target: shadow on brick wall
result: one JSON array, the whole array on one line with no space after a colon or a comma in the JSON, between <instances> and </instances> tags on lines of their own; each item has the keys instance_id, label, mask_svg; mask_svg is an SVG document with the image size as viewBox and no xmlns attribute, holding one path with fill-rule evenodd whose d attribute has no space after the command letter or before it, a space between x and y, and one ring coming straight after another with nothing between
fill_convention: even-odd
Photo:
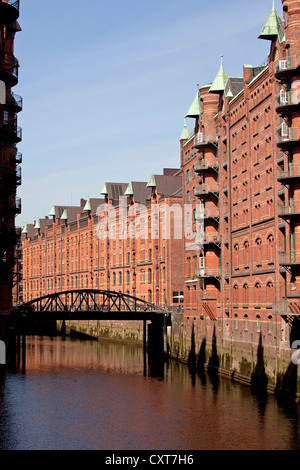
<instances>
[{"instance_id":1,"label":"shadow on brick wall","mask_svg":"<svg viewBox=\"0 0 300 470\"><path fill-rule=\"evenodd\" d=\"M268 378L265 372L264 355L264 349L262 339L262 334L260 333L258 346L257 351L257 360L255 368L251 376L251 387L254 392L265 393L267 390Z\"/></svg>"}]
</instances>

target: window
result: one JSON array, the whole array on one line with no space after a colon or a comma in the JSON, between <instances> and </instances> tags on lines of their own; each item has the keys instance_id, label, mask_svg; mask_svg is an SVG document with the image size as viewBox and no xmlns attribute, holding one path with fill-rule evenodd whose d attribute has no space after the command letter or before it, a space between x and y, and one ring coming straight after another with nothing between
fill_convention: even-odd
<instances>
[{"instance_id":1,"label":"window","mask_svg":"<svg viewBox=\"0 0 300 470\"><path fill-rule=\"evenodd\" d=\"M126 282L128 286L130 283L130 273L128 270L126 273Z\"/></svg>"},{"instance_id":2,"label":"window","mask_svg":"<svg viewBox=\"0 0 300 470\"><path fill-rule=\"evenodd\" d=\"M238 304L239 299L238 286L236 283L233 287L233 302L234 304Z\"/></svg>"},{"instance_id":3,"label":"window","mask_svg":"<svg viewBox=\"0 0 300 470\"><path fill-rule=\"evenodd\" d=\"M152 273L151 269L148 269L148 283L151 283L152 281Z\"/></svg>"},{"instance_id":4,"label":"window","mask_svg":"<svg viewBox=\"0 0 300 470\"><path fill-rule=\"evenodd\" d=\"M246 305L248 305L249 301L249 288L247 283L246 282L243 286L243 303Z\"/></svg>"},{"instance_id":5,"label":"window","mask_svg":"<svg viewBox=\"0 0 300 470\"><path fill-rule=\"evenodd\" d=\"M245 318L245 331L248 331L248 316L246 313Z\"/></svg>"},{"instance_id":6,"label":"window","mask_svg":"<svg viewBox=\"0 0 300 470\"><path fill-rule=\"evenodd\" d=\"M187 183L189 183L190 179L190 174L189 170L187 170L186 179Z\"/></svg>"},{"instance_id":7,"label":"window","mask_svg":"<svg viewBox=\"0 0 300 470\"><path fill-rule=\"evenodd\" d=\"M255 242L255 256L256 264L257 266L261 266L261 240L259 237Z\"/></svg>"},{"instance_id":8,"label":"window","mask_svg":"<svg viewBox=\"0 0 300 470\"><path fill-rule=\"evenodd\" d=\"M257 304L260 304L261 302L261 285L258 281L255 285L255 300Z\"/></svg>"},{"instance_id":9,"label":"window","mask_svg":"<svg viewBox=\"0 0 300 470\"><path fill-rule=\"evenodd\" d=\"M269 264L274 264L274 239L273 235L269 235L267 241L268 252L268 256Z\"/></svg>"}]
</instances>

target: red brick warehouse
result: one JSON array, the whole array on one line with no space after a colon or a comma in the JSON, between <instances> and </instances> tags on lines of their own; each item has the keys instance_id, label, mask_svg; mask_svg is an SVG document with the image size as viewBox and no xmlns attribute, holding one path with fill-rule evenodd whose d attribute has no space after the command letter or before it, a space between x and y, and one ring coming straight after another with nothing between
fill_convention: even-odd
<instances>
[{"instance_id":1,"label":"red brick warehouse","mask_svg":"<svg viewBox=\"0 0 300 470\"><path fill-rule=\"evenodd\" d=\"M260 39L271 41L267 65L255 67L244 65L242 78L228 76L225 70L222 57L219 71L213 82L198 87L196 96L185 118L194 120L194 134L190 135L186 123L180 140L184 203L191 202L195 208L200 204L199 212L203 242L193 249L185 249L184 320L188 331L193 324L199 338L216 329L224 342L241 341L251 344L259 342L259 334L263 336L264 344L276 345L277 341L274 325L281 322L281 336L279 340L283 347L289 347L288 340L292 322L296 326L297 318L286 314L299 313L300 280L299 276L300 256L299 204L300 150L299 142L300 134L299 90L300 40L299 32L300 14L299 2L290 0L283 2L284 21L281 20L274 6L259 35ZM197 223L197 216L192 219L195 227Z\"/></svg>"}]
</instances>

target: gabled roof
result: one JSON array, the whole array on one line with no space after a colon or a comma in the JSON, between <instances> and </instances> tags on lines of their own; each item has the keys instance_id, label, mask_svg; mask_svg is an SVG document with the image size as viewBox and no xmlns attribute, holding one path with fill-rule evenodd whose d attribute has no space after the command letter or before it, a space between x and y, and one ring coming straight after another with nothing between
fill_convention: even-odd
<instances>
[{"instance_id":1,"label":"gabled roof","mask_svg":"<svg viewBox=\"0 0 300 470\"><path fill-rule=\"evenodd\" d=\"M273 7L271 12L258 37L258 38L263 39L271 40L275 38L279 35L280 29L281 29L282 21L275 7L275 0L273 0Z\"/></svg>"},{"instance_id":2,"label":"gabled roof","mask_svg":"<svg viewBox=\"0 0 300 470\"><path fill-rule=\"evenodd\" d=\"M106 182L108 183L105 183L101 191L101 194L106 195L107 195L110 200L114 201L118 201L120 196L123 196L128 186L128 183L112 183Z\"/></svg>"},{"instance_id":3,"label":"gabled roof","mask_svg":"<svg viewBox=\"0 0 300 470\"><path fill-rule=\"evenodd\" d=\"M164 175L152 175L146 187L156 187L157 192L160 196L165 197L171 197L171 196L175 197L179 194L182 187L182 178L180 174L180 176Z\"/></svg>"}]
</instances>

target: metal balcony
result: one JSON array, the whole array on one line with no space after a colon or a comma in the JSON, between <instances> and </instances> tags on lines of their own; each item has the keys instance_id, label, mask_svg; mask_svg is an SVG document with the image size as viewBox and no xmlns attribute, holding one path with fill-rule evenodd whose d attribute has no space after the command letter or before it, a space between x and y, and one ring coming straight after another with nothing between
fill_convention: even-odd
<instances>
[{"instance_id":1,"label":"metal balcony","mask_svg":"<svg viewBox=\"0 0 300 470\"><path fill-rule=\"evenodd\" d=\"M285 90L281 90L276 96L275 99L276 111L281 114L285 114L288 112L292 111L297 107L299 107L300 103L299 104L299 99L296 92L289 91Z\"/></svg>"},{"instance_id":2,"label":"metal balcony","mask_svg":"<svg viewBox=\"0 0 300 470\"><path fill-rule=\"evenodd\" d=\"M297 182L294 180L298 180L299 183L300 173L300 163L290 163L290 164L286 166L283 168L278 169L277 176L278 181L283 182Z\"/></svg>"},{"instance_id":3,"label":"metal balcony","mask_svg":"<svg viewBox=\"0 0 300 470\"><path fill-rule=\"evenodd\" d=\"M0 137L5 141L7 141L11 143L17 143L21 141L22 139L22 131L21 127L17 126L17 119L15 116L11 117L10 113L6 112L5 111L3 120L1 124L0 125Z\"/></svg>"},{"instance_id":4,"label":"metal balcony","mask_svg":"<svg viewBox=\"0 0 300 470\"><path fill-rule=\"evenodd\" d=\"M199 161L199 163L195 165L194 170L195 168L195 172L199 173L203 171L212 170L218 171L219 166L219 162L218 159L214 158L210 158L212 159L208 159Z\"/></svg>"},{"instance_id":5,"label":"metal balcony","mask_svg":"<svg viewBox=\"0 0 300 470\"><path fill-rule=\"evenodd\" d=\"M292 251L284 252L279 252L279 264L282 266L300 266L300 251L298 250L290 250Z\"/></svg>"},{"instance_id":6,"label":"metal balcony","mask_svg":"<svg viewBox=\"0 0 300 470\"><path fill-rule=\"evenodd\" d=\"M0 73L0 80L4 81L6 85L7 88L10 88L18 84L18 73L19 63L17 59L11 54L6 53L2 56L1 60Z\"/></svg>"},{"instance_id":7,"label":"metal balcony","mask_svg":"<svg viewBox=\"0 0 300 470\"><path fill-rule=\"evenodd\" d=\"M289 219L296 218L300 216L300 201L290 201L290 204L278 204L278 215L283 218L285 219Z\"/></svg>"},{"instance_id":8,"label":"metal balcony","mask_svg":"<svg viewBox=\"0 0 300 470\"><path fill-rule=\"evenodd\" d=\"M219 211L218 207L214 207L216 208L205 208L203 212L203 218L206 219L211 219L218 220L219 218Z\"/></svg>"},{"instance_id":9,"label":"metal balcony","mask_svg":"<svg viewBox=\"0 0 300 470\"><path fill-rule=\"evenodd\" d=\"M198 188L196 188L195 192L195 196L199 197L203 197L207 195L212 194L218 197L219 190L219 186L216 182L215 184L210 183L208 184L203 184Z\"/></svg>"},{"instance_id":10,"label":"metal balcony","mask_svg":"<svg viewBox=\"0 0 300 470\"><path fill-rule=\"evenodd\" d=\"M221 268L219 267L202 267L204 268L200 268L195 271L195 276L199 277L200 278L214 278L218 280L220 280L221 276Z\"/></svg>"},{"instance_id":11,"label":"metal balcony","mask_svg":"<svg viewBox=\"0 0 300 470\"><path fill-rule=\"evenodd\" d=\"M289 79L289 77L299 69L300 65L300 57L298 56L292 56L285 59L281 59L275 62L274 66L275 70L275 77L279 80L284 81Z\"/></svg>"},{"instance_id":12,"label":"metal balcony","mask_svg":"<svg viewBox=\"0 0 300 470\"><path fill-rule=\"evenodd\" d=\"M300 145L300 127L289 127L286 123L282 123L277 127L277 131L276 142L277 146L281 148L289 147L293 145Z\"/></svg>"},{"instance_id":13,"label":"metal balcony","mask_svg":"<svg viewBox=\"0 0 300 470\"><path fill-rule=\"evenodd\" d=\"M19 0L8 0L7 2L1 1L0 2L0 26L7 25L13 22L18 19L19 15Z\"/></svg>"},{"instance_id":14,"label":"metal balcony","mask_svg":"<svg viewBox=\"0 0 300 470\"><path fill-rule=\"evenodd\" d=\"M194 137L194 147L198 149L199 149L206 146L210 146L217 147L217 139L216 135L212 135L206 134L202 132L198 132Z\"/></svg>"},{"instance_id":15,"label":"metal balcony","mask_svg":"<svg viewBox=\"0 0 300 470\"><path fill-rule=\"evenodd\" d=\"M12 92L11 95L11 97L9 101L7 101L5 108L10 110L11 112L16 113L22 111L23 105L23 98L20 96Z\"/></svg>"}]
</instances>

